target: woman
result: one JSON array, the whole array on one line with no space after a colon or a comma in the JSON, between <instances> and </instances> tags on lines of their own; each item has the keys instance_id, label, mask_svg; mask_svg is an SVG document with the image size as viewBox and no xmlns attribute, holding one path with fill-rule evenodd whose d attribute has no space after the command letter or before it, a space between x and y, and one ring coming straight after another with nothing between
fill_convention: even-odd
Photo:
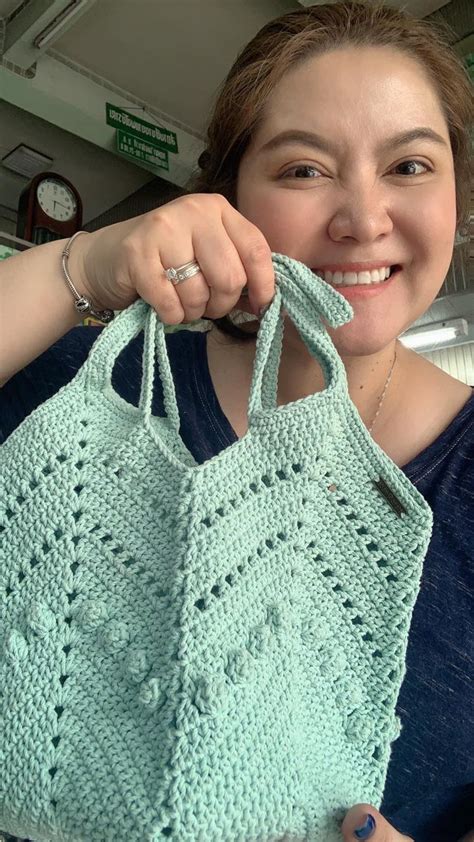
<instances>
[{"instance_id":1,"label":"woman","mask_svg":"<svg viewBox=\"0 0 474 842\"><path fill-rule=\"evenodd\" d=\"M468 695L469 607L469 499L473 489L473 390L402 346L396 338L428 308L440 289L450 263L456 230L465 222L469 181L469 126L472 120L472 95L466 76L441 34L393 9L346 3L297 10L266 25L240 54L224 85L209 126L209 142L191 193L145 215L77 238L70 249L69 271L77 290L100 308L124 309L140 296L154 307L164 322L174 325L204 317L215 321L208 333L181 331L167 337L180 402L183 441L201 463L244 435L247 428L246 412L259 315L274 296L272 250L301 261L350 300L355 316L346 326L328 330L346 368L350 395L372 437L418 488L433 509L435 525L410 631L406 674L398 702L404 731L393 747L381 813L370 805L357 805L345 816L343 838L453 842L474 828L473 733ZM30 411L71 379L86 357L97 331L71 330L80 319L61 271L62 242L50 243L8 260L0 270L8 320L3 332L1 415L5 439ZM285 404L325 388L322 371L287 317L278 388L278 403ZM124 351L114 373L116 391L136 405L141 339ZM195 274L178 285L171 284L164 270L196 261ZM235 308L258 316L239 331L225 316Z\"/></svg>"}]
</instances>

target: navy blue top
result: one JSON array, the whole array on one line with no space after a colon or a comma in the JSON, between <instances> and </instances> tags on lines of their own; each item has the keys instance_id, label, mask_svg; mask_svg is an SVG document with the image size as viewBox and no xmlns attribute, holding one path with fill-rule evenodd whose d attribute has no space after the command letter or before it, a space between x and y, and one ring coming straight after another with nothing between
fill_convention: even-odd
<instances>
[{"instance_id":1,"label":"navy blue top","mask_svg":"<svg viewBox=\"0 0 474 842\"><path fill-rule=\"evenodd\" d=\"M429 503L434 513L434 530L423 568L421 588L413 613L407 652L407 668L396 708L402 722L402 733L393 745L381 812L399 831L413 837L416 842L455 842L474 827L474 692L473 688L474 622L473 601L474 570L474 393L439 438L401 469ZM200 464L238 440L219 404L208 368L205 333L187 330L166 334L180 412L182 440ZM75 328L0 388L0 443L34 409L74 377L102 327ZM120 353L111 379L117 392L130 403L138 406L143 338L141 333ZM154 414L164 415L158 377L154 400Z\"/></svg>"}]
</instances>

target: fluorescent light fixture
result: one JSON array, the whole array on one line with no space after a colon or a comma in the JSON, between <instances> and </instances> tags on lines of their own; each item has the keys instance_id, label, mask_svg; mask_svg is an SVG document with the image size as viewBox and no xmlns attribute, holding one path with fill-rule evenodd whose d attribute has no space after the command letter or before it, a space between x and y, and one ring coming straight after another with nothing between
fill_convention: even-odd
<instances>
[{"instance_id":1,"label":"fluorescent light fixture","mask_svg":"<svg viewBox=\"0 0 474 842\"><path fill-rule=\"evenodd\" d=\"M70 23L72 18L76 15L79 10L89 3L89 0L72 0L67 5L34 39L33 45L39 49L44 47L61 34L62 30Z\"/></svg>"},{"instance_id":2,"label":"fluorescent light fixture","mask_svg":"<svg viewBox=\"0 0 474 842\"><path fill-rule=\"evenodd\" d=\"M419 329L411 331L399 337L402 344L412 349L431 348L434 346L442 347L449 346L452 342L460 337L468 337L469 331L467 319L459 318L431 324Z\"/></svg>"},{"instance_id":3,"label":"fluorescent light fixture","mask_svg":"<svg viewBox=\"0 0 474 842\"><path fill-rule=\"evenodd\" d=\"M24 144L20 144L2 158L1 162L4 167L26 177L31 178L43 171L50 169L54 159Z\"/></svg>"}]
</instances>

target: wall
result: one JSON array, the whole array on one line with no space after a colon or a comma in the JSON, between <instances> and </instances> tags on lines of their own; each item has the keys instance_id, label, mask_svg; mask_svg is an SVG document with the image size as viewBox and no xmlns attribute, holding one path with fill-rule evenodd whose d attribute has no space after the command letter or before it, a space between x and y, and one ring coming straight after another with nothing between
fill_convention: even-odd
<instances>
[{"instance_id":1,"label":"wall","mask_svg":"<svg viewBox=\"0 0 474 842\"><path fill-rule=\"evenodd\" d=\"M468 343L454 348L448 348L429 353L422 353L424 357L455 378L469 385L474 387L474 343Z\"/></svg>"}]
</instances>

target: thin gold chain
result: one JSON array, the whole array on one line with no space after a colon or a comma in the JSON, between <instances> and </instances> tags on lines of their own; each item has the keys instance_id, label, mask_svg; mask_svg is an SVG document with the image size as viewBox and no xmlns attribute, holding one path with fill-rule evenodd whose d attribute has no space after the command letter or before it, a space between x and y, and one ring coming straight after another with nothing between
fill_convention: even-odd
<instances>
[{"instance_id":1,"label":"thin gold chain","mask_svg":"<svg viewBox=\"0 0 474 842\"><path fill-rule=\"evenodd\" d=\"M376 420L380 412L386 392L390 383L397 356L396 347L393 362L389 374L387 378L381 398L375 415L373 419L372 423L368 431L371 433L374 426Z\"/></svg>"}]
</instances>

